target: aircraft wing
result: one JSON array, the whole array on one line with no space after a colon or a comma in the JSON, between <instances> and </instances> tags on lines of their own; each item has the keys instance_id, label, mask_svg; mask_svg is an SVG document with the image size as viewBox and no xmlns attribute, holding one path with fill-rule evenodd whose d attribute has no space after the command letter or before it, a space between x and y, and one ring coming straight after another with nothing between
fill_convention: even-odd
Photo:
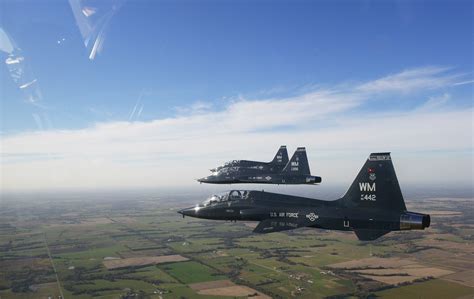
<instances>
[{"instance_id":1,"label":"aircraft wing","mask_svg":"<svg viewBox=\"0 0 474 299\"><path fill-rule=\"evenodd\" d=\"M261 221L253 231L255 233L268 233L277 232L295 229L312 225L310 221L298 219L276 218L272 218Z\"/></svg>"}]
</instances>

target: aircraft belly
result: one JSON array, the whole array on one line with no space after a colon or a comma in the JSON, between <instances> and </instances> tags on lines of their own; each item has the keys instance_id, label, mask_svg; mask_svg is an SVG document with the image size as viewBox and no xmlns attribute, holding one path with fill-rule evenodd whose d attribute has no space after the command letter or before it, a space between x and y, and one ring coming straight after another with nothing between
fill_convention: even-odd
<instances>
[{"instance_id":1,"label":"aircraft belly","mask_svg":"<svg viewBox=\"0 0 474 299\"><path fill-rule=\"evenodd\" d=\"M397 230L396 229L399 224L398 222L391 220L379 219L368 217L358 218L360 217L343 216L338 217L323 218L320 223L323 228L330 229L348 231L363 229Z\"/></svg>"}]
</instances>

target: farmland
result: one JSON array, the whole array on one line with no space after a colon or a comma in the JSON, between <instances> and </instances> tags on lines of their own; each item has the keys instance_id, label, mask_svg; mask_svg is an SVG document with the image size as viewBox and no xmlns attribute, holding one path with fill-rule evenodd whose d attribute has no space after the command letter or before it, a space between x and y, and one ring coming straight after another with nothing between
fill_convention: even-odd
<instances>
[{"instance_id":1,"label":"farmland","mask_svg":"<svg viewBox=\"0 0 474 299\"><path fill-rule=\"evenodd\" d=\"M189 206L203 198L165 196L129 197L93 197L35 198L17 195L1 201L0 220L0 298L125 298L289 298L322 298L342 296L397 298L419 298L421 293L430 298L467 298L474 296L474 215L471 199L430 198L406 199L409 209L432 213L432 227L425 231L400 232L392 233L374 242L359 242L353 234L313 229L301 229L284 233L257 235L252 233L253 223L235 223L184 218L176 213L177 209Z\"/></svg>"}]
</instances>

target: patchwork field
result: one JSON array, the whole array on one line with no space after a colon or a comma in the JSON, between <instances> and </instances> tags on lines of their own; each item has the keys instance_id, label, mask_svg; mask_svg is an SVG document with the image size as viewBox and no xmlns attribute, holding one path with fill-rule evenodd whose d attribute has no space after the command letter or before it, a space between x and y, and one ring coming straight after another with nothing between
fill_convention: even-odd
<instances>
[{"instance_id":1,"label":"patchwork field","mask_svg":"<svg viewBox=\"0 0 474 299\"><path fill-rule=\"evenodd\" d=\"M0 298L154 298L321 298L378 296L384 298L472 298L474 294L474 213L471 199L420 199L407 202L413 210L429 210L432 214L432 227L425 231L391 233L374 242L359 242L352 233L307 229L264 235L254 235L251 230L257 223L234 223L183 218L175 212L202 199L187 196L156 198L157 197L119 198L112 196L60 199L18 197L0 201Z\"/></svg>"},{"instance_id":2,"label":"patchwork field","mask_svg":"<svg viewBox=\"0 0 474 299\"><path fill-rule=\"evenodd\" d=\"M453 271L424 265L412 260L397 258L380 258L374 257L329 265L328 267L358 274L359 274L363 277L391 285L396 285L422 279L435 278L446 276L453 273Z\"/></svg>"}]
</instances>

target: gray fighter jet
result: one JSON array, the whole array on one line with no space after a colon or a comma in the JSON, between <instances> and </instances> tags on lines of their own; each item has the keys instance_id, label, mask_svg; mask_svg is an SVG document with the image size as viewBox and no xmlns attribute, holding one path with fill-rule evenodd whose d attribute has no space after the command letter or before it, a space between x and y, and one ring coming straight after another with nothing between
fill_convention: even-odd
<instances>
[{"instance_id":1,"label":"gray fighter jet","mask_svg":"<svg viewBox=\"0 0 474 299\"><path fill-rule=\"evenodd\" d=\"M328 201L259 191L235 190L212 196L201 204L179 211L183 216L188 216L207 219L226 220L261 221L254 230L255 233L266 233L289 230L305 227L347 231L354 231L359 239L365 241L374 240L392 231L425 229L430 226L430 215L407 211L391 159L390 153L372 153L345 195L341 198L333 201Z\"/></svg>"},{"instance_id":2,"label":"gray fighter jet","mask_svg":"<svg viewBox=\"0 0 474 299\"><path fill-rule=\"evenodd\" d=\"M283 168L281 162L273 163L273 162L261 164L262 162L243 161L236 161L242 163L226 164L229 166L221 167L209 176L197 180L202 183L221 184L248 183L273 184L316 184L321 182L321 177L311 175L305 148L300 146L295 152L290 161L286 158L287 163ZM282 146L274 160L278 157L283 148L286 154L286 147Z\"/></svg>"},{"instance_id":3,"label":"gray fighter jet","mask_svg":"<svg viewBox=\"0 0 474 299\"><path fill-rule=\"evenodd\" d=\"M210 170L214 173L226 168L239 167L257 169L266 171L271 172L279 172L285 167L289 160L288 155L287 149L285 145L281 145L273 160L269 162L264 162L244 160L235 160L227 162L223 165Z\"/></svg>"}]
</instances>

